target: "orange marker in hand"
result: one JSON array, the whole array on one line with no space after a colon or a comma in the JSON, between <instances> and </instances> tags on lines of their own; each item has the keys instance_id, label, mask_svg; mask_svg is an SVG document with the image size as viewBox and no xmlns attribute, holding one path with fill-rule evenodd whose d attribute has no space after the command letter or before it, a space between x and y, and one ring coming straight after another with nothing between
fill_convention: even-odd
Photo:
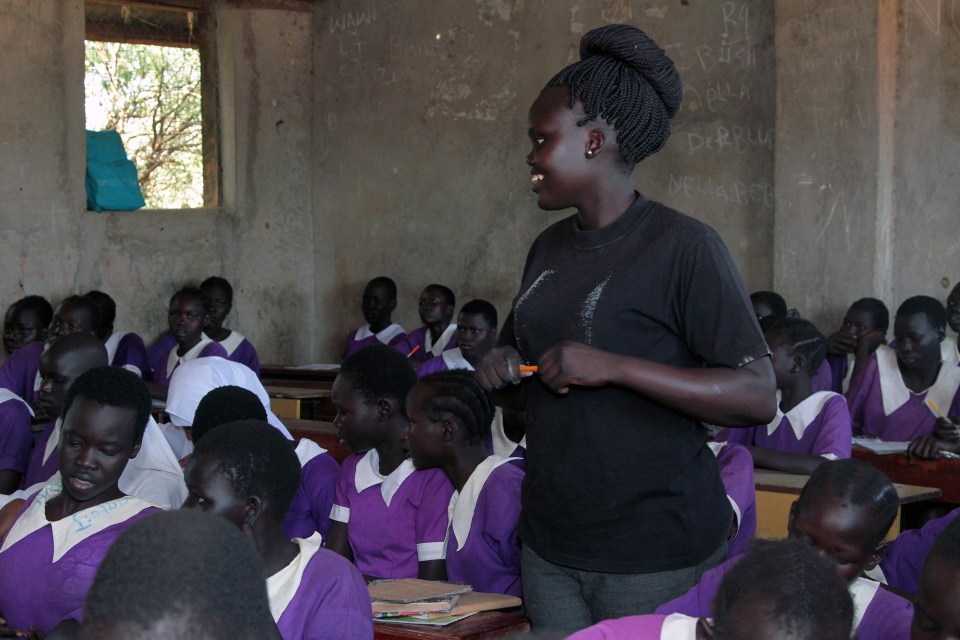
<instances>
[{"instance_id":1,"label":"orange marker in hand","mask_svg":"<svg viewBox=\"0 0 960 640\"><path fill-rule=\"evenodd\" d=\"M529 373L533 374L538 372L538 365L519 365L519 371L521 374L525 373Z\"/></svg>"}]
</instances>

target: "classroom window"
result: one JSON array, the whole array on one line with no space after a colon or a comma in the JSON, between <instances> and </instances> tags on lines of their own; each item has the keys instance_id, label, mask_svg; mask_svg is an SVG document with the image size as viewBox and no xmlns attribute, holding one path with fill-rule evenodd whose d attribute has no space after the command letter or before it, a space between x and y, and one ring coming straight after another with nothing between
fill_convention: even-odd
<instances>
[{"instance_id":1,"label":"classroom window","mask_svg":"<svg viewBox=\"0 0 960 640\"><path fill-rule=\"evenodd\" d=\"M214 51L208 38L212 31L200 0L179 0L177 4L86 0L85 67L85 106L86 128L92 130L115 129L121 134L127 155L135 163L147 209L166 209L214 207L219 205L219 181L215 92L211 91L208 70L214 68L208 52Z\"/></svg>"}]
</instances>

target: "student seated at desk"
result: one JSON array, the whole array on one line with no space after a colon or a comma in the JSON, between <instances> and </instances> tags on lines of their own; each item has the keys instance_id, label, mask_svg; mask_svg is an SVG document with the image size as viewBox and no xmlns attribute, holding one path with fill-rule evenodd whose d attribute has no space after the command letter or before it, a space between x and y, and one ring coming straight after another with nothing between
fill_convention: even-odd
<instances>
[{"instance_id":1,"label":"student seated at desk","mask_svg":"<svg viewBox=\"0 0 960 640\"><path fill-rule=\"evenodd\" d=\"M369 593L359 571L341 556L321 546L321 535L315 532L310 538L289 540L284 531L284 517L300 482L300 468L293 450L281 434L262 421L247 421L218 426L198 440L194 454L186 468L186 478L190 494L182 507L205 511L223 517L243 532L258 551L267 583L271 612L284 639L291 640L305 638L331 640L373 638L372 615Z\"/></svg>"},{"instance_id":2,"label":"student seated at desk","mask_svg":"<svg viewBox=\"0 0 960 640\"><path fill-rule=\"evenodd\" d=\"M440 469L416 470L405 449L403 434L408 424L404 409L405 399L418 379L404 355L386 345L375 345L358 351L344 362L332 387L332 401L337 411L335 423L342 442L356 452L343 461L337 484L327 547L354 561L364 575L373 578L404 578L443 579L445 575L445 536L448 524L447 510L454 487Z\"/></svg>"},{"instance_id":3,"label":"student seated at desk","mask_svg":"<svg viewBox=\"0 0 960 640\"><path fill-rule=\"evenodd\" d=\"M789 538L805 541L834 566L838 574L848 585L856 610L854 625L861 640L902 639L908 636L913 610L909 602L880 587L880 583L861 577L862 572L872 570L882 558L886 546L883 540L896 518L899 507L899 499L895 488L882 472L856 460L849 459L824 462L816 469L791 507L788 526ZM738 556L705 573L698 584L684 595L659 607L656 612L661 614L680 613L693 616L709 616L720 581L743 556Z\"/></svg>"},{"instance_id":4,"label":"student seated at desk","mask_svg":"<svg viewBox=\"0 0 960 640\"><path fill-rule=\"evenodd\" d=\"M849 640L853 624L854 604L841 579L812 549L799 541L782 540L778 541L759 541L722 580L713 603L713 619L688 617L682 614L656 614L608 620L574 634L567 640L731 640L769 638L796 640Z\"/></svg>"},{"instance_id":5,"label":"student seated at desk","mask_svg":"<svg viewBox=\"0 0 960 640\"><path fill-rule=\"evenodd\" d=\"M330 511L334 502L336 483L340 468L336 461L322 448L311 440L304 438L295 443L290 440L301 467L300 485L284 518L284 528L288 538L309 538L317 531L325 539L330 529ZM212 429L228 423L250 419L266 421L266 411L255 394L248 390L237 386L222 386L214 389L205 395L197 407L192 426L192 436L195 443Z\"/></svg>"},{"instance_id":6,"label":"student seated at desk","mask_svg":"<svg viewBox=\"0 0 960 640\"><path fill-rule=\"evenodd\" d=\"M30 342L45 342L47 329L52 318L53 310L49 302L41 296L31 295L20 299L10 305L5 315L3 341L4 347L8 356Z\"/></svg>"},{"instance_id":7,"label":"student seated at desk","mask_svg":"<svg viewBox=\"0 0 960 640\"><path fill-rule=\"evenodd\" d=\"M408 345L411 350L417 349L410 357L412 361L419 363L427 360L457 346L457 326L451 322L455 309L455 296L452 290L441 284L430 284L420 293L418 308L419 316L424 325L408 334Z\"/></svg>"},{"instance_id":8,"label":"student seated at desk","mask_svg":"<svg viewBox=\"0 0 960 640\"><path fill-rule=\"evenodd\" d=\"M937 539L924 564L915 599L915 612L910 636L911 640L935 640L960 637L960 521L953 521Z\"/></svg>"},{"instance_id":9,"label":"student seated at desk","mask_svg":"<svg viewBox=\"0 0 960 640\"><path fill-rule=\"evenodd\" d=\"M65 445L58 448L58 465L61 479L50 483L24 500L11 501L0 513L0 522L7 522L11 512L16 515L0 546L0 614L9 626L25 632L34 629L45 635L57 629L74 628L82 618L84 600L97 568L115 538L133 522L159 510L153 503L125 494L119 486L120 477L129 461L137 457L152 404L144 383L131 372L113 367L102 367L85 372L74 382L64 403L63 438Z\"/></svg>"},{"instance_id":10,"label":"student seated at desk","mask_svg":"<svg viewBox=\"0 0 960 640\"><path fill-rule=\"evenodd\" d=\"M107 350L108 359L111 366L118 366L128 369L143 379L148 376L150 372L145 345L141 337L135 333L114 331L114 326L116 315L116 305L114 300L106 293L96 290L92 290L84 295L96 303L100 311L100 323L97 334L104 343Z\"/></svg>"},{"instance_id":11,"label":"student seated at desk","mask_svg":"<svg viewBox=\"0 0 960 640\"><path fill-rule=\"evenodd\" d=\"M764 331L775 322L785 318L799 318L799 312L795 309L788 309L787 304L781 295L772 291L757 291L750 294L751 303L761 328ZM831 369L826 361L822 361L818 368L814 370L812 378L812 390L816 392L831 389L833 384Z\"/></svg>"},{"instance_id":12,"label":"student seated at desk","mask_svg":"<svg viewBox=\"0 0 960 640\"><path fill-rule=\"evenodd\" d=\"M840 329L828 337L826 360L831 370L832 390L837 393L845 393L849 387L850 381L855 370L862 366L881 344L886 343L886 334L889 327L889 311L883 302L874 298L861 298L853 303L847 311Z\"/></svg>"},{"instance_id":13,"label":"student seated at desk","mask_svg":"<svg viewBox=\"0 0 960 640\"><path fill-rule=\"evenodd\" d=\"M434 374L420 380L407 396L406 409L409 425L405 433L412 460L417 469L441 469L455 487L448 509L450 524L447 534L446 571L448 580L471 585L475 591L522 596L520 569L521 548L517 530L520 514L520 489L524 473L506 458L488 454L485 443L489 436L495 406L470 371L451 371Z\"/></svg>"},{"instance_id":14,"label":"student seated at desk","mask_svg":"<svg viewBox=\"0 0 960 640\"><path fill-rule=\"evenodd\" d=\"M758 427L723 430L715 439L749 446L756 466L789 472L810 474L824 459L850 458L852 442L850 416L845 398L831 391L813 392L811 379L822 363L826 352L826 341L813 324L799 318L782 318L769 325L764 334L769 348L780 398L777 414L770 424Z\"/></svg>"},{"instance_id":15,"label":"student seated at desk","mask_svg":"<svg viewBox=\"0 0 960 640\"><path fill-rule=\"evenodd\" d=\"M941 411L950 407L960 387L960 367L942 362L941 344L945 336L946 312L940 301L928 296L915 296L905 301L897 311L894 324L895 349L881 345L853 379L847 392L854 432L890 441L909 441L934 434L937 417L931 402Z\"/></svg>"},{"instance_id":16,"label":"student seated at desk","mask_svg":"<svg viewBox=\"0 0 960 640\"><path fill-rule=\"evenodd\" d=\"M463 305L457 318L457 336L458 346L428 360L417 368L417 376L422 378L433 373L454 370L464 370L473 371L479 362L496 344L498 320L497 312L494 306L486 300L474 299Z\"/></svg>"},{"instance_id":17,"label":"student seated at desk","mask_svg":"<svg viewBox=\"0 0 960 640\"><path fill-rule=\"evenodd\" d=\"M221 518L193 511L181 511L157 514L131 525L113 544L100 565L87 597L80 640L121 639L170 640L174 638L202 638L206 640L261 640L280 637L272 619L259 557L242 533Z\"/></svg>"},{"instance_id":18,"label":"student seated at desk","mask_svg":"<svg viewBox=\"0 0 960 640\"><path fill-rule=\"evenodd\" d=\"M163 352L154 347L148 352L153 370L153 383L161 387L168 387L174 370L181 364L197 358L218 356L226 359L226 351L220 344L210 339L203 331L205 321L210 309L209 299L202 289L186 287L176 292L170 300L168 317L170 332L177 344Z\"/></svg>"},{"instance_id":19,"label":"student seated at desk","mask_svg":"<svg viewBox=\"0 0 960 640\"><path fill-rule=\"evenodd\" d=\"M397 304L397 288L395 282L387 277L380 276L370 280L364 289L361 308L366 324L348 335L341 354L341 359L345 360L354 353L368 346L379 344L385 344L407 355L410 349L404 329L398 324L392 322L392 314Z\"/></svg>"},{"instance_id":20,"label":"student seated at desk","mask_svg":"<svg viewBox=\"0 0 960 640\"><path fill-rule=\"evenodd\" d=\"M235 330L228 329L222 325L232 309L233 293L232 287L226 279L214 276L203 281L200 287L208 297L210 301L210 310L207 316L205 332L210 338L221 344L227 353L227 359L248 366L256 375L260 376L260 364L256 350L249 340Z\"/></svg>"}]
</instances>

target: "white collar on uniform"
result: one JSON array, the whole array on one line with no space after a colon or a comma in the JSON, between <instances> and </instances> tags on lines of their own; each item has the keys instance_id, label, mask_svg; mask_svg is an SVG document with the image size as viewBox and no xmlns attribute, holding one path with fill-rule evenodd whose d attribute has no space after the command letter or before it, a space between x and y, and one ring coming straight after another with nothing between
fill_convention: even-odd
<instances>
[{"instance_id":1,"label":"white collar on uniform","mask_svg":"<svg viewBox=\"0 0 960 640\"><path fill-rule=\"evenodd\" d=\"M505 430L503 422L503 412L501 407L497 406L495 409L495 415L491 425L491 430L493 453L502 457L506 457L512 454L518 446L526 448L526 438L525 434L519 443L513 441L505 434Z\"/></svg>"},{"instance_id":2,"label":"white collar on uniform","mask_svg":"<svg viewBox=\"0 0 960 640\"><path fill-rule=\"evenodd\" d=\"M170 350L167 361L166 370L168 378L171 376L174 370L179 364L196 359L204 348L213 341L205 333L201 332L200 342L182 356L176 355L180 345L174 345Z\"/></svg>"},{"instance_id":3,"label":"white collar on uniform","mask_svg":"<svg viewBox=\"0 0 960 640\"><path fill-rule=\"evenodd\" d=\"M62 418L58 417L55 422L55 426L49 438L46 443L42 459L42 464L45 464L52 454L58 445L62 427Z\"/></svg>"},{"instance_id":4,"label":"white collar on uniform","mask_svg":"<svg viewBox=\"0 0 960 640\"><path fill-rule=\"evenodd\" d=\"M441 353L442 357L448 370L461 370L474 371L474 367L465 359L460 348L458 347Z\"/></svg>"},{"instance_id":5,"label":"white collar on uniform","mask_svg":"<svg viewBox=\"0 0 960 640\"><path fill-rule=\"evenodd\" d=\"M952 336L947 336L941 343L941 358L943 362L956 365L956 364L960 363L960 346L957 342L956 337Z\"/></svg>"},{"instance_id":6,"label":"white collar on uniform","mask_svg":"<svg viewBox=\"0 0 960 640\"><path fill-rule=\"evenodd\" d=\"M0 388L0 404L12 400L18 401L26 407L32 417L35 415L31 406L22 398L20 396L9 390L4 388Z\"/></svg>"},{"instance_id":7,"label":"white collar on uniform","mask_svg":"<svg viewBox=\"0 0 960 640\"><path fill-rule=\"evenodd\" d=\"M322 538L320 532L315 532L308 539L297 538L293 540L300 548L300 553L284 568L267 578L266 583L271 614L274 620L278 621L293 599L302 581L303 574L310 561L321 547Z\"/></svg>"},{"instance_id":8,"label":"white collar on uniform","mask_svg":"<svg viewBox=\"0 0 960 640\"><path fill-rule=\"evenodd\" d=\"M360 341L375 335L378 340L384 344L388 344L395 337L404 331L402 327L398 323L393 323L381 331L374 335L368 323L356 331L355 340Z\"/></svg>"},{"instance_id":9,"label":"white collar on uniform","mask_svg":"<svg viewBox=\"0 0 960 640\"><path fill-rule=\"evenodd\" d=\"M856 359L854 353L849 353L846 355L847 365L845 376L841 384L841 388L844 393L848 390L855 364Z\"/></svg>"},{"instance_id":10,"label":"white collar on uniform","mask_svg":"<svg viewBox=\"0 0 960 640\"><path fill-rule=\"evenodd\" d=\"M843 397L836 393L831 391L820 391L812 394L784 414L778 406L776 418L767 425L767 435L772 436L782 423L783 418L787 418L797 439L801 439L806 429L817 417L821 412L826 402L835 397Z\"/></svg>"},{"instance_id":11,"label":"white collar on uniform","mask_svg":"<svg viewBox=\"0 0 960 640\"><path fill-rule=\"evenodd\" d=\"M228 356L232 355L234 351L238 348L245 338L243 335L236 331L232 330L230 333L225 339L220 341L220 345L224 348Z\"/></svg>"},{"instance_id":12,"label":"white collar on uniform","mask_svg":"<svg viewBox=\"0 0 960 640\"><path fill-rule=\"evenodd\" d=\"M939 373L933 385L924 392L915 393L906 387L898 366L895 350L881 344L875 353L877 361L884 415L888 416L905 404L912 395L925 396L925 400L931 401L943 410L949 407L960 386L960 367L942 360Z\"/></svg>"},{"instance_id":13,"label":"white collar on uniform","mask_svg":"<svg viewBox=\"0 0 960 640\"><path fill-rule=\"evenodd\" d=\"M478 498L486 482L493 471L501 465L517 458L506 458L496 455L490 455L478 465L465 484L462 491L456 491L452 494L448 507L448 519L456 537L458 545L457 552L463 548L470 532Z\"/></svg>"},{"instance_id":14,"label":"white collar on uniform","mask_svg":"<svg viewBox=\"0 0 960 640\"><path fill-rule=\"evenodd\" d=\"M664 620L661 629L660 640L695 640L698 618L688 616L681 614L670 614Z\"/></svg>"},{"instance_id":15,"label":"white collar on uniform","mask_svg":"<svg viewBox=\"0 0 960 640\"><path fill-rule=\"evenodd\" d=\"M314 458L325 453L326 450L313 441L307 438L302 438L297 444L295 451L301 466L304 466Z\"/></svg>"},{"instance_id":16,"label":"white collar on uniform","mask_svg":"<svg viewBox=\"0 0 960 640\"><path fill-rule=\"evenodd\" d=\"M433 343L432 335L428 327L425 336L425 350L435 356L439 356L444 350L456 332L457 328L457 324L449 324L441 334L436 343Z\"/></svg>"},{"instance_id":17,"label":"white collar on uniform","mask_svg":"<svg viewBox=\"0 0 960 640\"><path fill-rule=\"evenodd\" d=\"M855 634L863 618L864 613L876 594L881 583L861 577L859 577L847 587L853 601L854 611L853 630Z\"/></svg>"},{"instance_id":18,"label":"white collar on uniform","mask_svg":"<svg viewBox=\"0 0 960 640\"><path fill-rule=\"evenodd\" d=\"M55 563L77 544L111 526L123 522L147 508L158 506L135 497L128 496L79 511L68 517L52 522L47 520L45 509L48 500L60 494L62 490L62 482L58 480L46 484L27 509L16 521L4 541L0 552L5 551L19 541L47 525L51 526L53 542L53 555L51 561Z\"/></svg>"},{"instance_id":19,"label":"white collar on uniform","mask_svg":"<svg viewBox=\"0 0 960 640\"><path fill-rule=\"evenodd\" d=\"M355 485L358 493L378 484L382 485L380 491L386 506L390 506L393 497L402 484L415 470L412 460L407 458L391 473L387 476L381 475L379 471L379 455L376 449L370 449L357 464L355 475Z\"/></svg>"},{"instance_id":20,"label":"white collar on uniform","mask_svg":"<svg viewBox=\"0 0 960 640\"><path fill-rule=\"evenodd\" d=\"M105 342L105 346L107 353L107 362L112 365L118 349L120 341L128 334L124 332L113 332Z\"/></svg>"}]
</instances>

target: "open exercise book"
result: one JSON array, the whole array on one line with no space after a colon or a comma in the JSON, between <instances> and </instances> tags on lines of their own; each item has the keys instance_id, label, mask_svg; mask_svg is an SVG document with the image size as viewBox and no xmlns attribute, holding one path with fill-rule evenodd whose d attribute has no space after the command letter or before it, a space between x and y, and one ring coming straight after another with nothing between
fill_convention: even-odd
<instances>
[{"instance_id":1,"label":"open exercise book","mask_svg":"<svg viewBox=\"0 0 960 640\"><path fill-rule=\"evenodd\" d=\"M874 438L858 437L853 437L853 444L866 449L878 455L901 453L906 452L910 443L897 441L885 441Z\"/></svg>"},{"instance_id":2,"label":"open exercise book","mask_svg":"<svg viewBox=\"0 0 960 640\"><path fill-rule=\"evenodd\" d=\"M473 592L470 586L446 582L415 579L383 580L373 582L368 585L371 597L374 621L444 626L463 619L481 611L519 607L522 603L521 599L514 596Z\"/></svg>"}]
</instances>

